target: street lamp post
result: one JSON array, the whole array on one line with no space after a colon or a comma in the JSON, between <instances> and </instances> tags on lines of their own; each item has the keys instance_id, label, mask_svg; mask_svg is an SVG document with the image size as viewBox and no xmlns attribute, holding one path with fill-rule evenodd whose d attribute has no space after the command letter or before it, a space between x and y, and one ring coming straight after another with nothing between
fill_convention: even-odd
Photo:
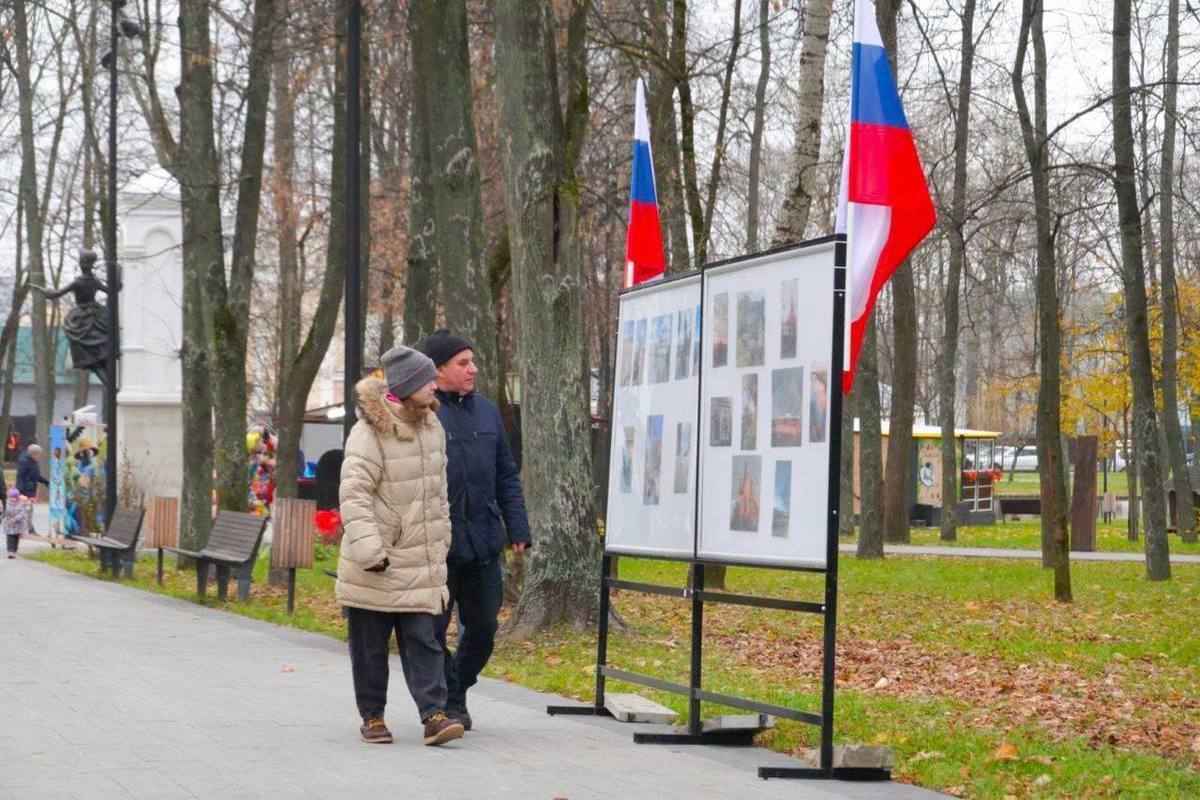
<instances>
[{"instance_id":1,"label":"street lamp post","mask_svg":"<svg viewBox=\"0 0 1200 800\"><path fill-rule=\"evenodd\" d=\"M118 48L120 35L132 39L140 34L140 27L135 21L121 18L120 10L128 0L110 0L110 28L109 49L100 62L109 71L109 120L108 143L107 196L108 213L104 230L106 264L108 348L106 361L105 402L104 414L107 440L107 452L105 462L106 486L106 520L110 522L117 506L117 410L118 364L120 345L119 311L120 273L116 255L117 243L117 116Z\"/></svg>"}]
</instances>

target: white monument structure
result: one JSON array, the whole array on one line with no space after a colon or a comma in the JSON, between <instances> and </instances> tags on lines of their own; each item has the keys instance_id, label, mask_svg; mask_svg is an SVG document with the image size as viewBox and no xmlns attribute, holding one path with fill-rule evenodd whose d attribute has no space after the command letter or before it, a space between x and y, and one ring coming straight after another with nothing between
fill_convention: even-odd
<instances>
[{"instance_id":1,"label":"white monument structure","mask_svg":"<svg viewBox=\"0 0 1200 800\"><path fill-rule=\"evenodd\" d=\"M182 344L182 220L178 184L162 170L151 170L128 184L118 199L120 230L118 257L123 272L120 296L121 357L119 367L117 472L122 483L131 475L136 486L127 487L148 496L180 496L182 485L182 421L180 348Z\"/></svg>"}]
</instances>

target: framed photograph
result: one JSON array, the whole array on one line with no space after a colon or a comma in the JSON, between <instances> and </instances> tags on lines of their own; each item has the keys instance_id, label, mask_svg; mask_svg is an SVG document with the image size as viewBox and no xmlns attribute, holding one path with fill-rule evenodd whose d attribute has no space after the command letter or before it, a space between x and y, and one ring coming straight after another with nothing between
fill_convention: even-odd
<instances>
[{"instance_id":1,"label":"framed photograph","mask_svg":"<svg viewBox=\"0 0 1200 800\"><path fill-rule=\"evenodd\" d=\"M766 304L764 291L759 290L737 293L737 358L736 362L738 367L751 367L762 366L764 362L765 336L765 310Z\"/></svg>"},{"instance_id":2,"label":"framed photograph","mask_svg":"<svg viewBox=\"0 0 1200 800\"><path fill-rule=\"evenodd\" d=\"M782 282L780 299L781 307L780 359L786 359L795 358L797 349L797 335L799 291L799 279L789 279Z\"/></svg>"},{"instance_id":3,"label":"framed photograph","mask_svg":"<svg viewBox=\"0 0 1200 800\"><path fill-rule=\"evenodd\" d=\"M777 461L775 465L774 486L774 495L771 536L778 538L786 538L789 532L791 501L791 484L792 474L790 461Z\"/></svg>"},{"instance_id":4,"label":"framed photograph","mask_svg":"<svg viewBox=\"0 0 1200 800\"><path fill-rule=\"evenodd\" d=\"M729 316L728 293L722 293L714 296L712 303L713 321L712 346L712 367L717 368L726 366L728 362L729 328Z\"/></svg>"},{"instance_id":5,"label":"framed photograph","mask_svg":"<svg viewBox=\"0 0 1200 800\"><path fill-rule=\"evenodd\" d=\"M632 492L635 449L636 428L629 426L623 428L624 444L621 453L620 492L627 495Z\"/></svg>"},{"instance_id":6,"label":"framed photograph","mask_svg":"<svg viewBox=\"0 0 1200 800\"><path fill-rule=\"evenodd\" d=\"M676 424L676 438L674 484L674 494L684 494L688 492L690 484L691 465L694 457L692 449L692 422L681 422Z\"/></svg>"},{"instance_id":7,"label":"framed photograph","mask_svg":"<svg viewBox=\"0 0 1200 800\"><path fill-rule=\"evenodd\" d=\"M638 386L642 384L645 363L647 330L648 321L644 319L638 319L635 324L633 351L633 358L631 370L630 385Z\"/></svg>"},{"instance_id":8,"label":"framed photograph","mask_svg":"<svg viewBox=\"0 0 1200 800\"><path fill-rule=\"evenodd\" d=\"M732 447L732 422L733 414L731 397L717 397L711 399L710 406L711 410L710 443L711 447Z\"/></svg>"},{"instance_id":9,"label":"framed photograph","mask_svg":"<svg viewBox=\"0 0 1200 800\"><path fill-rule=\"evenodd\" d=\"M758 375L754 373L742 375L741 414L741 450L755 450L757 446L758 408Z\"/></svg>"},{"instance_id":10,"label":"framed photograph","mask_svg":"<svg viewBox=\"0 0 1200 800\"><path fill-rule=\"evenodd\" d=\"M761 487L761 475L762 457L757 455L737 455L732 458L732 467L730 517L730 529L736 531L759 531Z\"/></svg>"},{"instance_id":11,"label":"framed photograph","mask_svg":"<svg viewBox=\"0 0 1200 800\"><path fill-rule=\"evenodd\" d=\"M653 384L669 382L671 375L670 362L671 354L672 332L672 315L661 315L652 319L652 329L650 365L650 372L646 382Z\"/></svg>"},{"instance_id":12,"label":"framed photograph","mask_svg":"<svg viewBox=\"0 0 1200 800\"><path fill-rule=\"evenodd\" d=\"M685 309L677 312L676 321L676 341L675 380L682 380L691 376L691 366L693 323L694 310L690 309Z\"/></svg>"},{"instance_id":13,"label":"framed photograph","mask_svg":"<svg viewBox=\"0 0 1200 800\"><path fill-rule=\"evenodd\" d=\"M633 344L635 323L631 320L622 324L619 346L618 386L627 386L631 384L632 378Z\"/></svg>"},{"instance_id":14,"label":"framed photograph","mask_svg":"<svg viewBox=\"0 0 1200 800\"><path fill-rule=\"evenodd\" d=\"M809 401L809 430L808 439L810 443L822 443L826 440L828 420L829 381L827 369L813 370L810 374Z\"/></svg>"},{"instance_id":15,"label":"framed photograph","mask_svg":"<svg viewBox=\"0 0 1200 800\"><path fill-rule=\"evenodd\" d=\"M803 389L803 366L772 370L772 402L771 447L799 447L803 444L802 431Z\"/></svg>"},{"instance_id":16,"label":"framed photograph","mask_svg":"<svg viewBox=\"0 0 1200 800\"><path fill-rule=\"evenodd\" d=\"M663 440L663 415L653 415L648 418L646 430L646 464L644 478L643 501L645 505L659 505L660 492Z\"/></svg>"}]
</instances>

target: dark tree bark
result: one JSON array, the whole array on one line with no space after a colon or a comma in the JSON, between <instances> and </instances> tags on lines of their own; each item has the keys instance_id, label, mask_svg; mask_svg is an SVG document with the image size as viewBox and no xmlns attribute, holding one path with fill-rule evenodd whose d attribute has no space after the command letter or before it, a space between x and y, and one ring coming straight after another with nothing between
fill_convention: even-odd
<instances>
[{"instance_id":1,"label":"dark tree bark","mask_svg":"<svg viewBox=\"0 0 1200 800\"><path fill-rule=\"evenodd\" d=\"M668 274L685 273L692 268L684 197L680 168L681 161L674 104L674 97L678 82L670 55L675 52L671 43L672 26L666 0L649 0L650 32L649 50L661 55L652 61L647 91L647 104L656 184L665 245L669 251Z\"/></svg>"},{"instance_id":2,"label":"dark tree bark","mask_svg":"<svg viewBox=\"0 0 1200 800\"><path fill-rule=\"evenodd\" d=\"M760 69L755 94L754 114L751 135L748 174L747 225L747 240L746 251L750 253L757 252L759 248L758 233L759 223L760 171L762 142L765 116L765 104L766 92L769 81L771 60L769 20L770 8L770 0L759 0L759 35Z\"/></svg>"},{"instance_id":3,"label":"dark tree bark","mask_svg":"<svg viewBox=\"0 0 1200 800\"><path fill-rule=\"evenodd\" d=\"M774 244L778 245L803 241L813 198L817 190L816 182L820 151L825 65L833 0L806 0L802 46L798 79L797 118L794 141L792 170L784 203L782 218L776 228Z\"/></svg>"},{"instance_id":4,"label":"dark tree bark","mask_svg":"<svg viewBox=\"0 0 1200 800\"><path fill-rule=\"evenodd\" d=\"M883 508L883 528L886 541L905 543L910 542L910 494L912 437L917 371L917 316L915 287L910 258L895 271L890 281L893 305L892 333L893 343L887 465L884 473ZM883 0L875 7L882 39L894 72L896 62L896 22L902 0Z\"/></svg>"},{"instance_id":5,"label":"dark tree bark","mask_svg":"<svg viewBox=\"0 0 1200 800\"><path fill-rule=\"evenodd\" d=\"M853 422L856 410L855 392L843 398L841 429L842 442L839 481L840 486L839 535L852 536L855 531L854 504L854 475L855 463Z\"/></svg>"},{"instance_id":6,"label":"dark tree bark","mask_svg":"<svg viewBox=\"0 0 1200 800\"><path fill-rule=\"evenodd\" d=\"M181 67L179 90L179 152L172 164L181 189L183 294L181 364L183 398L183 462L189 467L184 472L181 503L180 542L185 549L200 549L207 542L211 526L211 502L213 459L213 386L205 303L205 282L213 264L223 264L218 161L214 142L212 101L213 75L209 21L211 8L208 0L181 0L179 20Z\"/></svg>"},{"instance_id":7,"label":"dark tree bark","mask_svg":"<svg viewBox=\"0 0 1200 800\"><path fill-rule=\"evenodd\" d=\"M959 332L960 282L965 260L966 193L970 103L974 56L974 28L975 0L965 0L961 16L962 24L960 69L955 117L955 138L953 190L949 219L949 236L950 250L943 301L944 326L940 359L938 365L939 419L942 433L941 444L942 512L940 526L940 539L953 542L956 538L955 510L958 498L958 472L955 436L956 363Z\"/></svg>"},{"instance_id":8,"label":"dark tree bark","mask_svg":"<svg viewBox=\"0 0 1200 800\"><path fill-rule=\"evenodd\" d=\"M1159 185L1163 339L1161 384L1164 409L1164 427L1167 450L1178 507L1181 541L1192 543L1197 540L1197 519L1187 468L1182 430L1178 419L1178 296L1176 276L1176 249L1174 225L1175 161L1177 118L1179 27L1179 0L1168 0L1168 25L1166 47L1166 73L1164 77L1164 126Z\"/></svg>"},{"instance_id":9,"label":"dark tree bark","mask_svg":"<svg viewBox=\"0 0 1200 800\"><path fill-rule=\"evenodd\" d=\"M591 494L587 388L583 369L584 334L580 293L579 199L575 183L575 166L567 156L580 150L570 135L581 136L585 126L576 118L564 119L560 106L553 20L548 3L499 0L496 9L496 74L501 126L501 157L520 345L524 452L538 455L523 460L523 473L535 544L525 571L526 588L514 614L514 627L519 636L563 620L581 625L597 616L596 570L600 553ZM566 65L582 63L572 50L585 46L576 23L568 26ZM570 102L570 115L587 114L587 103ZM587 13L585 0L571 3L571 16ZM578 87L587 77L570 74L567 86Z\"/></svg>"},{"instance_id":10,"label":"dark tree bark","mask_svg":"<svg viewBox=\"0 0 1200 800\"><path fill-rule=\"evenodd\" d=\"M1160 439L1155 400L1142 244L1141 215L1136 188L1130 86L1130 0L1113 0L1113 104L1114 184L1117 198L1122 258L1121 270L1125 308L1125 323L1133 393L1134 438L1137 444L1146 526L1145 544L1147 577L1152 580L1167 580L1171 576L1166 526L1166 514Z\"/></svg>"},{"instance_id":11,"label":"dark tree bark","mask_svg":"<svg viewBox=\"0 0 1200 800\"><path fill-rule=\"evenodd\" d=\"M853 405L860 418L859 449L859 481L861 494L857 554L858 558L884 558L884 539L882 519L882 497L883 467L876 327L872 310L865 331L860 353L853 391L854 398Z\"/></svg>"},{"instance_id":12,"label":"dark tree bark","mask_svg":"<svg viewBox=\"0 0 1200 800\"><path fill-rule=\"evenodd\" d=\"M479 392L492 398L501 376L497 372L493 303L487 275L487 243L484 234L476 135L471 103L471 83L465 0L419 0L409 5L409 27L412 52L413 132L420 130L421 161L413 153L413 209L421 208L420 246L425 268L439 277L447 328L473 342L475 358L480 370L477 380Z\"/></svg>"},{"instance_id":13,"label":"dark tree bark","mask_svg":"<svg viewBox=\"0 0 1200 800\"><path fill-rule=\"evenodd\" d=\"M1061 430L1061 336L1053 212L1050 202L1050 169L1046 123L1046 59L1041 0L1023 0L1022 22L1012 80L1025 151L1030 164L1035 208L1039 355L1039 380L1037 424L1038 461L1040 472L1043 566L1054 569L1055 598L1063 603L1072 600L1069 566L1069 533L1067 515L1067 494ZM1034 49L1034 81L1035 101L1034 116L1030 115L1024 85L1025 57L1031 37Z\"/></svg>"}]
</instances>

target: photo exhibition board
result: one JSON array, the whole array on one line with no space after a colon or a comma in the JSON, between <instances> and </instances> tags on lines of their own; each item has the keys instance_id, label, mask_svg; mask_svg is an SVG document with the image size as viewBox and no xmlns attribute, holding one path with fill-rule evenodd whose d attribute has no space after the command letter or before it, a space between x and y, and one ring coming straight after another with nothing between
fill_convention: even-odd
<instances>
[{"instance_id":1,"label":"photo exhibition board","mask_svg":"<svg viewBox=\"0 0 1200 800\"><path fill-rule=\"evenodd\" d=\"M699 274L639 288L620 297L605 549L609 552L687 558L694 556L699 382L701 283Z\"/></svg>"},{"instance_id":2,"label":"photo exhibition board","mask_svg":"<svg viewBox=\"0 0 1200 800\"><path fill-rule=\"evenodd\" d=\"M835 243L830 241L706 269L703 290L705 320L702 343L700 434L700 526L697 554L700 559L737 563L822 568L826 565L830 463L829 398L838 383L831 368Z\"/></svg>"}]
</instances>

